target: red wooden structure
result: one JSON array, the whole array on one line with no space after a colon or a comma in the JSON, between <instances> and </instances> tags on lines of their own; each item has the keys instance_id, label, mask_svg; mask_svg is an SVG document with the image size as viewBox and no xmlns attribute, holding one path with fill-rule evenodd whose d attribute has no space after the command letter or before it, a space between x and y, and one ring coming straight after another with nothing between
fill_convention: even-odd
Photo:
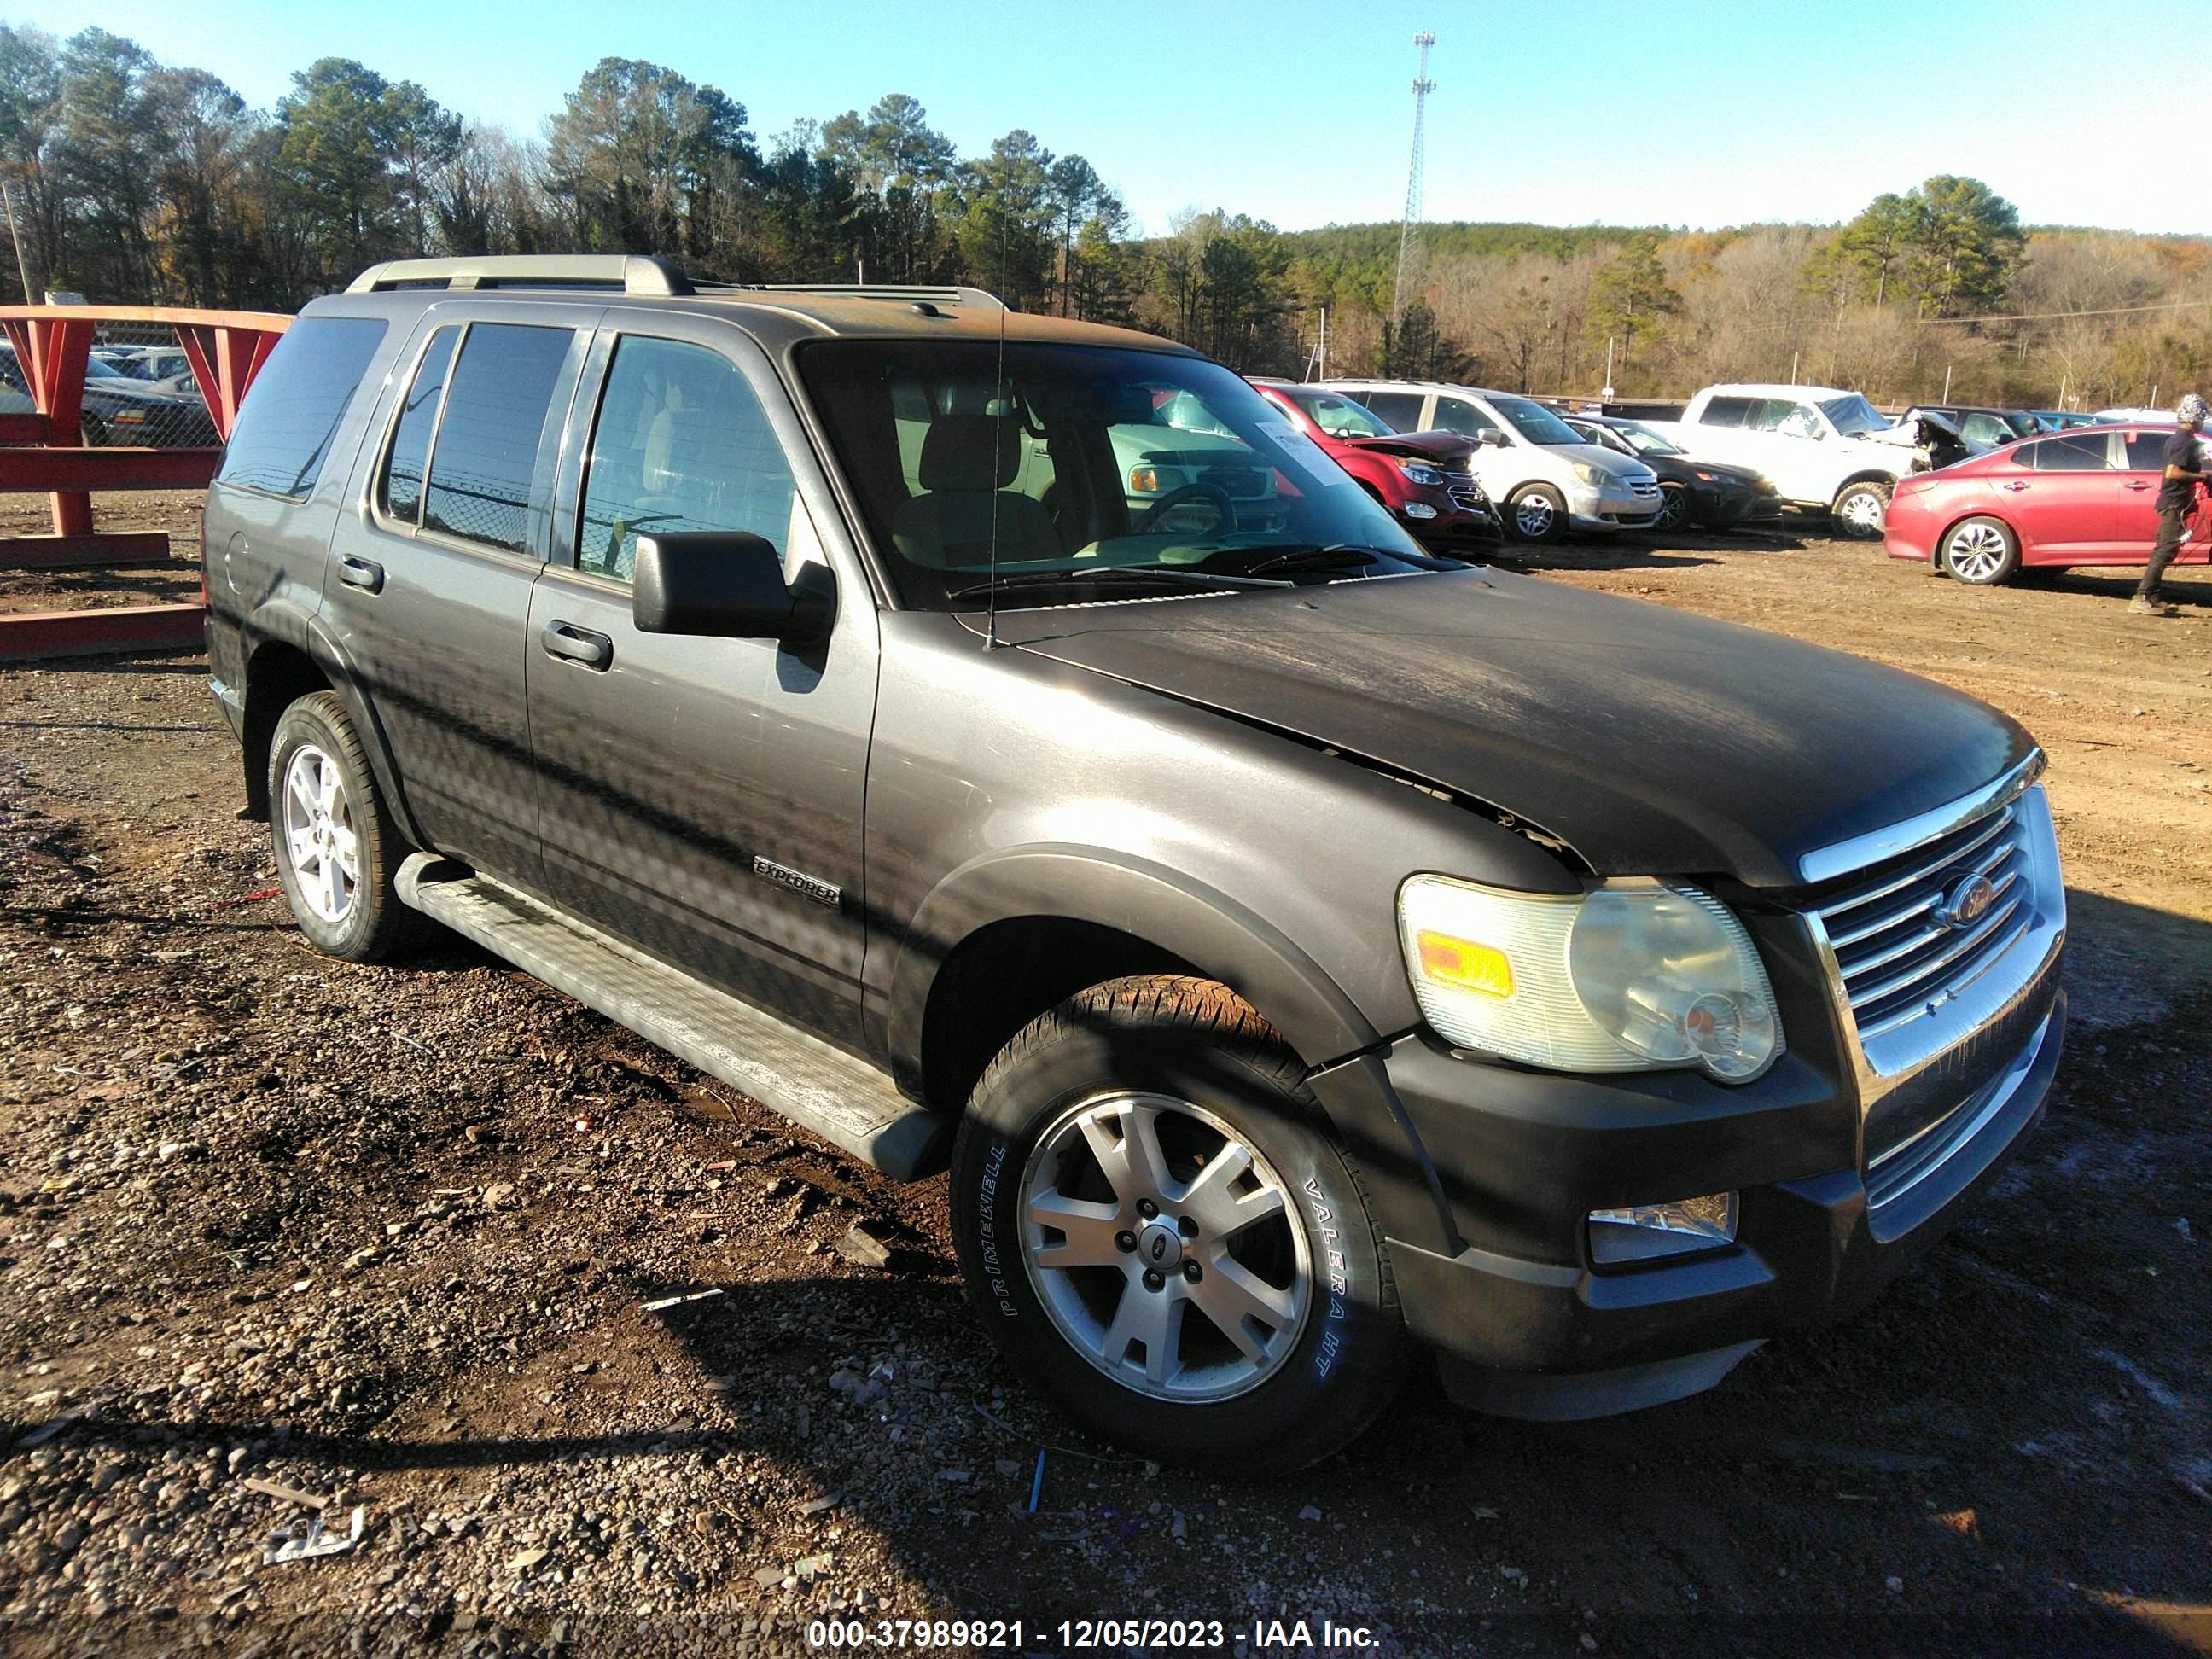
<instances>
[{"instance_id":1,"label":"red wooden structure","mask_svg":"<svg viewBox=\"0 0 2212 1659\"><path fill-rule=\"evenodd\" d=\"M0 492L46 492L51 498L52 533L0 539L0 569L73 569L159 565L170 557L167 533L100 532L94 526L89 491L205 488L221 462L221 449L87 448L81 441L82 402L89 353L100 324L152 324L172 327L192 368L217 435L227 442L246 391L291 318L276 313L72 305L0 307L0 318L35 407L33 413L0 415L0 443L33 447L0 449ZM204 605L189 603L100 611L0 614L0 661L198 642L204 632Z\"/></svg>"}]
</instances>

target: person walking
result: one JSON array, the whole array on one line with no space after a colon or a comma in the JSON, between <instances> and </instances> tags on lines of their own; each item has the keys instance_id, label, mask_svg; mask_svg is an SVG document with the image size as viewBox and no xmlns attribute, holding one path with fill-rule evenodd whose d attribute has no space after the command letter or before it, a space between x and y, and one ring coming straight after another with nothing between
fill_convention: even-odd
<instances>
[{"instance_id":1,"label":"person walking","mask_svg":"<svg viewBox=\"0 0 2212 1659\"><path fill-rule=\"evenodd\" d=\"M2178 609L2160 597L2160 580L2183 544L2196 485L2208 477L2200 457L2197 434L2205 424L2209 410L2203 397L2193 392L2182 397L2176 411L2178 429L2163 451L2163 482L2156 499L2159 528L2145 573L2129 608L2135 614L2172 617Z\"/></svg>"}]
</instances>

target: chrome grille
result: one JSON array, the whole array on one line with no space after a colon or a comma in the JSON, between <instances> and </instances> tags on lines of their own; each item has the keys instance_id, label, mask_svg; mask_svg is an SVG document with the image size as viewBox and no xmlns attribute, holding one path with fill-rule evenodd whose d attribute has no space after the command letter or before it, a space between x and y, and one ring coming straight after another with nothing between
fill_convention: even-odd
<instances>
[{"instance_id":1,"label":"chrome grille","mask_svg":"<svg viewBox=\"0 0 2212 1659\"><path fill-rule=\"evenodd\" d=\"M1972 981L2029 927L2034 913L2020 805L2016 802L1854 878L1814 907L1825 928L1863 1043L1915 1018ZM1948 896L1976 876L1987 878L1995 892L1985 911L1967 926L1954 925L1943 913Z\"/></svg>"},{"instance_id":2,"label":"chrome grille","mask_svg":"<svg viewBox=\"0 0 2212 1659\"><path fill-rule=\"evenodd\" d=\"M1469 509L1487 508L1487 499L1470 471L1445 470L1444 476L1447 488L1454 502L1461 507Z\"/></svg>"},{"instance_id":3,"label":"chrome grille","mask_svg":"<svg viewBox=\"0 0 2212 1659\"><path fill-rule=\"evenodd\" d=\"M1650 480L1634 479L1630 480L1630 487L1634 495L1656 501L1660 495L1660 488L1656 479Z\"/></svg>"}]
</instances>

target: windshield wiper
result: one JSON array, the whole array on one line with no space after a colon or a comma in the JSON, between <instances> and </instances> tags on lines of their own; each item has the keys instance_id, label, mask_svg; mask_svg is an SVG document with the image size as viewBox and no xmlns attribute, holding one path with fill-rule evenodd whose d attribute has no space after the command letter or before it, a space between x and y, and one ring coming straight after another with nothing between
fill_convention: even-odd
<instances>
[{"instance_id":1,"label":"windshield wiper","mask_svg":"<svg viewBox=\"0 0 2212 1659\"><path fill-rule=\"evenodd\" d=\"M1241 574L1254 577L1267 572L1310 572L1364 568L1376 564L1383 556L1380 550L1347 544L1295 547L1275 552L1243 567Z\"/></svg>"},{"instance_id":2,"label":"windshield wiper","mask_svg":"<svg viewBox=\"0 0 2212 1659\"><path fill-rule=\"evenodd\" d=\"M947 597L955 600L998 591L1038 586L1052 586L1117 580L1162 582L1170 586L1215 589L1245 587L1280 587L1288 584L1185 567L1102 565L1079 570L1033 570L1009 573L951 591Z\"/></svg>"}]
</instances>

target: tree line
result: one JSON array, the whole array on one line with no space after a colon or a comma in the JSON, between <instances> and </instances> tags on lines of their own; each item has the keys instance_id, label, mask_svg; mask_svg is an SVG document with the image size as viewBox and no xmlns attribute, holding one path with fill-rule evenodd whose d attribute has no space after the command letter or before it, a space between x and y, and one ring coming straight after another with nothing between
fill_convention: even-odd
<instances>
[{"instance_id":1,"label":"tree line","mask_svg":"<svg viewBox=\"0 0 2212 1659\"><path fill-rule=\"evenodd\" d=\"M61 41L32 28L0 26L0 166L17 256L0 263L0 299L70 289L100 301L291 309L381 259L441 254L649 251L717 282L973 282L1023 309L1133 325L1182 340L1249 374L1392 374L1583 395L1610 381L1622 395L1678 395L1716 380L1799 380L1860 387L1883 402L1933 399L2097 406L2203 384L2212 366L2212 242L2022 227L2013 207L1974 179L1942 176L1876 200L1844 226L1768 225L1708 233L1642 227L1425 226L1410 302L1391 315L1400 228L1387 223L1290 233L1230 210L1184 211L1153 238L1134 237L1126 205L1094 163L1018 128L964 158L907 93L762 139L738 98L649 61L608 57L591 68L533 136L466 122L423 88L349 59L324 58L296 72L273 110L257 110L208 72L165 64L131 40L94 27Z\"/></svg>"}]
</instances>

